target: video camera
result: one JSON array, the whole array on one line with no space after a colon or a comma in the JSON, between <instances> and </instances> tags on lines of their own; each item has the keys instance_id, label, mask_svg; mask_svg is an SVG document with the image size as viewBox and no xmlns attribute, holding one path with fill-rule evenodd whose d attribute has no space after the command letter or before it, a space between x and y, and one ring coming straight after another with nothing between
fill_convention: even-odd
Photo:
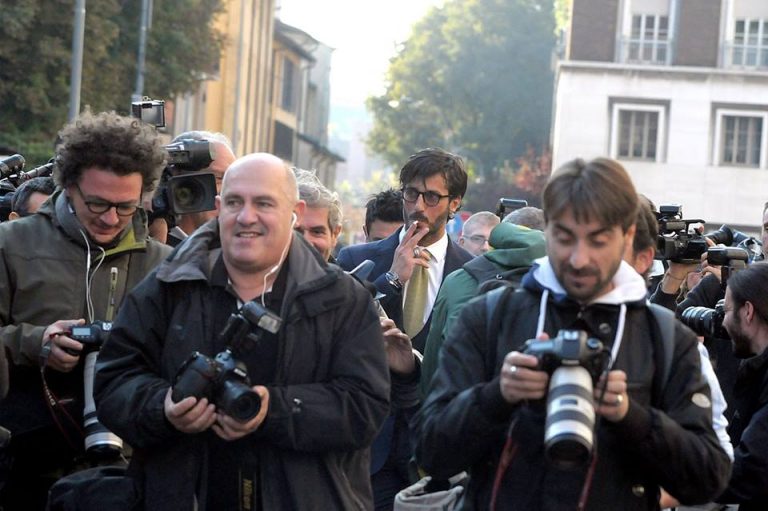
<instances>
[{"instance_id":1,"label":"video camera","mask_svg":"<svg viewBox=\"0 0 768 511\"><path fill-rule=\"evenodd\" d=\"M164 170L157 190L152 200L152 209L150 216L154 218L168 218L172 216L211 210L215 209L215 198L217 194L216 181L213 173L202 170L208 168L215 156L210 142L206 140L183 139L165 146L168 156L168 165ZM142 101L132 103L132 115L144 122L159 127L165 127L165 101L144 97Z\"/></svg>"},{"instance_id":2,"label":"video camera","mask_svg":"<svg viewBox=\"0 0 768 511\"><path fill-rule=\"evenodd\" d=\"M261 397L252 390L247 371L246 365L235 357L235 353L248 349L259 342L263 330L275 334L279 331L282 321L278 316L264 308L256 300L245 304L239 313L233 313L219 336L219 342L228 343L227 348L212 358L195 351L180 367L174 380L171 398L176 403L191 395L198 399L206 398L225 414L244 422L250 420L258 414L261 408ZM257 328L257 332L251 332L253 327Z\"/></svg>"},{"instance_id":3,"label":"video camera","mask_svg":"<svg viewBox=\"0 0 768 511\"><path fill-rule=\"evenodd\" d=\"M511 212L528 206L528 202L522 199L518 199L500 198L497 208L495 213L499 218L502 222L507 213L507 208Z\"/></svg>"},{"instance_id":4,"label":"video camera","mask_svg":"<svg viewBox=\"0 0 768 511\"><path fill-rule=\"evenodd\" d=\"M678 204L660 205L658 214L659 232L657 240L656 258L668 260L673 262L690 264L700 262L701 256L707 249L707 242L701 234L696 232L690 234L690 225L697 223L705 223L700 219L683 219L682 206Z\"/></svg>"},{"instance_id":5,"label":"video camera","mask_svg":"<svg viewBox=\"0 0 768 511\"><path fill-rule=\"evenodd\" d=\"M152 200L152 217L163 217L211 210L215 209L215 198L217 194L216 182L214 174L208 171L201 171L210 165L215 155L209 141L205 140L183 139L165 146L168 153L168 166L164 169L159 186Z\"/></svg>"},{"instance_id":6,"label":"video camera","mask_svg":"<svg viewBox=\"0 0 768 511\"><path fill-rule=\"evenodd\" d=\"M551 340L530 339L525 344L523 352L538 357L540 368L551 375L547 400L547 413L545 427L545 455L549 461L561 468L571 468L583 465L589 460L593 449L595 416L593 397L593 387L606 367L610 358L610 354L599 339L590 337L585 331L563 329Z\"/></svg>"}]
</instances>

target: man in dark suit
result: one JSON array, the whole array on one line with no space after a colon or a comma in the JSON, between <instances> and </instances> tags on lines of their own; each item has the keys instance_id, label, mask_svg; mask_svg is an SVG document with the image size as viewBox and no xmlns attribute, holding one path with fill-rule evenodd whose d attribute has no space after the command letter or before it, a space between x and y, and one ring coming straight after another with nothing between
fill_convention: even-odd
<instances>
[{"instance_id":1,"label":"man in dark suit","mask_svg":"<svg viewBox=\"0 0 768 511\"><path fill-rule=\"evenodd\" d=\"M416 350L423 350L429 330L433 304L444 278L472 258L471 254L449 239L446 230L446 224L459 208L467 185L467 176L462 158L441 149L429 148L412 155L401 169L399 178L403 196L403 217L406 224L390 236L380 241L347 247L341 250L337 264L349 271L368 258L376 264L368 277L383 296L380 301L383 309L399 329L409 335ZM408 420L418 405L419 363L410 374L399 374L392 369L392 411L372 447L371 473L376 510L391 509L395 493L409 484L407 468L412 451L408 431Z\"/></svg>"}]
</instances>

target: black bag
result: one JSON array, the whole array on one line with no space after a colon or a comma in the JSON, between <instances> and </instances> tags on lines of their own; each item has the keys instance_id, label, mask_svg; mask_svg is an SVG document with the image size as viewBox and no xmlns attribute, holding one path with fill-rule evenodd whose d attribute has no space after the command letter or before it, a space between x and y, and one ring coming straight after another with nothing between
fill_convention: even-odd
<instances>
[{"instance_id":1,"label":"black bag","mask_svg":"<svg viewBox=\"0 0 768 511\"><path fill-rule=\"evenodd\" d=\"M50 489L46 511L140 511L143 507L143 501L138 480L128 474L127 466L100 466L73 473L58 480Z\"/></svg>"}]
</instances>

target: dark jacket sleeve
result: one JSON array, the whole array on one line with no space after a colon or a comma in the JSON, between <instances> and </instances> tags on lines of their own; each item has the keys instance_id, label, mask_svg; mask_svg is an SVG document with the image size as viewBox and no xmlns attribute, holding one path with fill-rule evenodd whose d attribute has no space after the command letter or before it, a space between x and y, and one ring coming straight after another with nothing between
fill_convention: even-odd
<instances>
[{"instance_id":1,"label":"dark jacket sleeve","mask_svg":"<svg viewBox=\"0 0 768 511\"><path fill-rule=\"evenodd\" d=\"M656 289L653 293L649 298L649 300L651 303L659 305L668 309L675 313L677 306L677 293L667 293L662 290L662 284L660 280Z\"/></svg>"},{"instance_id":2,"label":"dark jacket sleeve","mask_svg":"<svg viewBox=\"0 0 768 511\"><path fill-rule=\"evenodd\" d=\"M645 406L631 398L628 414L621 422L609 425L625 440L625 448L655 474L655 478L665 490L685 504L696 504L711 501L725 488L730 474L730 460L720 446L712 425L711 391L702 374L695 335L681 324L676 323L674 353L669 378L661 391L658 408Z\"/></svg>"},{"instance_id":3,"label":"dark jacket sleeve","mask_svg":"<svg viewBox=\"0 0 768 511\"><path fill-rule=\"evenodd\" d=\"M381 329L371 297L363 287L347 278L345 287L340 292L344 297L337 310L327 313L332 319L332 324L317 318L328 329L333 340L329 374L320 381L268 387L270 395L269 409L265 422L256 435L284 448L309 452L320 452L334 450L354 450L369 446L389 411L390 382Z\"/></svg>"},{"instance_id":4,"label":"dark jacket sleeve","mask_svg":"<svg viewBox=\"0 0 768 511\"><path fill-rule=\"evenodd\" d=\"M764 405L752 418L742 434L739 444L734 451L734 462L730 481L726 490L716 501L726 503L760 502L768 503L768 405Z\"/></svg>"},{"instance_id":5,"label":"dark jacket sleeve","mask_svg":"<svg viewBox=\"0 0 768 511\"><path fill-rule=\"evenodd\" d=\"M495 371L495 367L486 367L487 350L493 348L486 344L484 297L478 297L469 303L462 311L450 332L439 356L438 366L433 378L430 391L415 421L417 440L416 454L419 465L436 478L447 478L467 469L500 447L515 407L506 402L501 395L498 375L489 378Z\"/></svg>"},{"instance_id":6,"label":"dark jacket sleeve","mask_svg":"<svg viewBox=\"0 0 768 511\"><path fill-rule=\"evenodd\" d=\"M153 271L128 295L116 317L109 337L103 346L97 359L94 392L99 419L106 427L135 447L144 448L155 446L180 433L166 420L164 412L164 400L171 383L162 377L161 359L167 321L157 288L159 284Z\"/></svg>"}]
</instances>

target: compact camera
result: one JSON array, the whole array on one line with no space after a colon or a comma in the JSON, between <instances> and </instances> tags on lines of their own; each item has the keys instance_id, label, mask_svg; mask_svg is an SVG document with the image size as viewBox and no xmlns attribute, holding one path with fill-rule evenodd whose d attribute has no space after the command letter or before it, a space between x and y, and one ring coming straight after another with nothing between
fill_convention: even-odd
<instances>
[{"instance_id":1,"label":"compact camera","mask_svg":"<svg viewBox=\"0 0 768 511\"><path fill-rule=\"evenodd\" d=\"M584 331L563 329L551 340L530 339L525 344L524 353L536 356L539 360L539 368L550 374L545 431L545 455L550 462L561 468L571 468L581 466L589 460L593 449L595 416L593 397L593 387L606 367L610 356L600 340L591 337Z\"/></svg>"}]
</instances>

